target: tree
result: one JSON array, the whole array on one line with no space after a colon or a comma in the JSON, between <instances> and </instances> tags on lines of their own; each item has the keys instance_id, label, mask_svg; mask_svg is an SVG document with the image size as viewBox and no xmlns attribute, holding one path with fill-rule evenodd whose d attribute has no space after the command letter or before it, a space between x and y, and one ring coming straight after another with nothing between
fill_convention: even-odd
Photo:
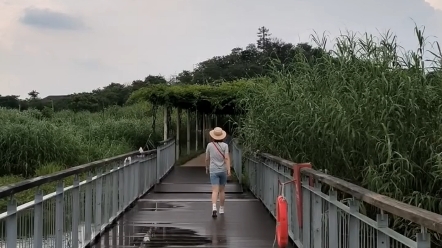
<instances>
[{"instance_id":1,"label":"tree","mask_svg":"<svg viewBox=\"0 0 442 248\"><path fill-rule=\"evenodd\" d=\"M163 77L165 76L158 75L156 76L152 75L148 75L145 79L145 81L144 79L145 84L167 84L167 80Z\"/></svg>"},{"instance_id":2,"label":"tree","mask_svg":"<svg viewBox=\"0 0 442 248\"><path fill-rule=\"evenodd\" d=\"M134 80L131 85L133 91L135 91L144 87L148 85L142 80Z\"/></svg>"},{"instance_id":3,"label":"tree","mask_svg":"<svg viewBox=\"0 0 442 248\"><path fill-rule=\"evenodd\" d=\"M19 109L20 107L20 101L17 95L13 95L1 96L0 94L0 107L8 108L13 109Z\"/></svg>"},{"instance_id":4,"label":"tree","mask_svg":"<svg viewBox=\"0 0 442 248\"><path fill-rule=\"evenodd\" d=\"M72 100L70 108L74 111L76 112L85 111L95 112L99 111L103 109L103 105L98 98L94 94L90 93L81 93L79 94L75 94L72 96Z\"/></svg>"},{"instance_id":5,"label":"tree","mask_svg":"<svg viewBox=\"0 0 442 248\"><path fill-rule=\"evenodd\" d=\"M193 82L193 73L187 70L185 70L178 74L176 78L179 83L188 84L192 84Z\"/></svg>"},{"instance_id":6,"label":"tree","mask_svg":"<svg viewBox=\"0 0 442 248\"><path fill-rule=\"evenodd\" d=\"M34 100L38 98L39 92L35 91L37 90L33 90L27 94L29 95L31 100Z\"/></svg>"},{"instance_id":7,"label":"tree","mask_svg":"<svg viewBox=\"0 0 442 248\"><path fill-rule=\"evenodd\" d=\"M268 47L271 41L271 37L270 39L271 34L269 33L269 29L264 26L263 26L258 29L258 34L257 32L258 37L257 44L258 49L263 50L261 51L267 50Z\"/></svg>"},{"instance_id":8,"label":"tree","mask_svg":"<svg viewBox=\"0 0 442 248\"><path fill-rule=\"evenodd\" d=\"M122 84L116 83L112 83L102 89L98 89L93 91L92 93L96 96L105 107L116 105L121 106L126 102L129 97L131 90L130 88Z\"/></svg>"}]
</instances>

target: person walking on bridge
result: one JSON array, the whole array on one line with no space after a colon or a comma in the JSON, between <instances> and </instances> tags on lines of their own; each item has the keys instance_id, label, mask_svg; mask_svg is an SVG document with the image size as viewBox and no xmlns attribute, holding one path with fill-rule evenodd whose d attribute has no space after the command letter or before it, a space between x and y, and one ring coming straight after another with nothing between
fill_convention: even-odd
<instances>
[{"instance_id":1,"label":"person walking on bridge","mask_svg":"<svg viewBox=\"0 0 442 248\"><path fill-rule=\"evenodd\" d=\"M212 217L217 217L217 203L218 195L220 201L219 214L224 214L225 192L225 186L227 182L227 177L231 175L231 170L229 150L228 144L223 141L227 135L223 129L219 127L216 127L208 133L213 141L207 144L205 162L206 160L206 173L210 175L210 180L212 188Z\"/></svg>"}]
</instances>

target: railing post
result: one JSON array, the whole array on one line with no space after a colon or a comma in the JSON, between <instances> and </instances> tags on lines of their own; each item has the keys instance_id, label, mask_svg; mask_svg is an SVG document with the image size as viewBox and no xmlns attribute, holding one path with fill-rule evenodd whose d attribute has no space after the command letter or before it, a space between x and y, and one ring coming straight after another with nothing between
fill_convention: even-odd
<instances>
[{"instance_id":1,"label":"railing post","mask_svg":"<svg viewBox=\"0 0 442 248\"><path fill-rule=\"evenodd\" d=\"M302 182L301 173L301 169L304 168L312 168L312 165L309 163L303 163L299 164L294 164L293 167L293 177L295 185L295 195L297 211L298 223L299 227L302 228L303 226L303 210L302 206L303 202L302 195L302 190L301 180Z\"/></svg>"},{"instance_id":2,"label":"railing post","mask_svg":"<svg viewBox=\"0 0 442 248\"><path fill-rule=\"evenodd\" d=\"M171 164L171 168L175 163L175 161L177 161L179 157L179 153L178 155L177 152L175 149L171 149L172 151L173 156L169 156L171 157L175 157L176 159L177 160L173 160L170 164ZM166 160L168 161L167 165L168 165L167 167L169 167L169 163L170 160ZM176 144L177 142L176 140L172 141Z\"/></svg>"},{"instance_id":3,"label":"railing post","mask_svg":"<svg viewBox=\"0 0 442 248\"><path fill-rule=\"evenodd\" d=\"M329 242L329 246L330 248L339 247L338 230L339 230L338 213L337 206L333 203L337 202L337 192L332 189L330 189L329 194L329 202L328 217L328 221L329 227L328 225Z\"/></svg>"},{"instance_id":4,"label":"railing post","mask_svg":"<svg viewBox=\"0 0 442 248\"><path fill-rule=\"evenodd\" d=\"M127 227L125 229L125 224L124 226L123 221L119 221L118 228L119 226L118 231L118 242L119 246L123 246L126 244L124 244L126 240L125 237L125 230Z\"/></svg>"},{"instance_id":5,"label":"railing post","mask_svg":"<svg viewBox=\"0 0 442 248\"><path fill-rule=\"evenodd\" d=\"M73 182L72 199L72 248L78 248L78 243L79 239L78 234L79 236L78 226L79 228L80 212L80 197L79 180L78 175L76 175Z\"/></svg>"},{"instance_id":6,"label":"railing post","mask_svg":"<svg viewBox=\"0 0 442 248\"><path fill-rule=\"evenodd\" d=\"M111 230L112 246L116 247L118 245L117 240L117 235L118 237L116 225L114 229L113 227Z\"/></svg>"},{"instance_id":7,"label":"railing post","mask_svg":"<svg viewBox=\"0 0 442 248\"><path fill-rule=\"evenodd\" d=\"M104 204L103 202L104 210L103 216L105 223L102 224L107 224L109 221L109 206L112 206L109 198L110 198L109 194L112 189L112 185L110 181L111 176L110 175L106 175L105 177L104 175L104 188L103 186L104 194ZM105 174L109 171L107 167L105 170Z\"/></svg>"},{"instance_id":8,"label":"railing post","mask_svg":"<svg viewBox=\"0 0 442 248\"><path fill-rule=\"evenodd\" d=\"M60 181L57 186L56 189L56 211L55 215L56 219L55 222L56 232L55 239L56 237L55 243L55 247L62 247L63 245L63 230L64 220L63 216L64 216L63 212L64 208L64 185L63 181Z\"/></svg>"},{"instance_id":9,"label":"railing post","mask_svg":"<svg viewBox=\"0 0 442 248\"><path fill-rule=\"evenodd\" d=\"M116 215L124 210L124 171L124 163L122 166L121 163L118 167L118 195L119 195L118 199L118 203L119 209Z\"/></svg>"},{"instance_id":10,"label":"railing post","mask_svg":"<svg viewBox=\"0 0 442 248\"><path fill-rule=\"evenodd\" d=\"M119 171L116 163L113 167L112 180L113 183L112 184L113 189L112 192L112 213L110 217L113 219L117 215L118 211L118 192L119 194L118 185L118 177Z\"/></svg>"},{"instance_id":11,"label":"railing post","mask_svg":"<svg viewBox=\"0 0 442 248\"><path fill-rule=\"evenodd\" d=\"M306 247L310 247L311 241L311 194L309 190L307 189L301 188L302 198L302 206L301 204L302 209L303 229L303 246ZM302 179L303 184L308 185L308 181L307 177Z\"/></svg>"},{"instance_id":12,"label":"railing post","mask_svg":"<svg viewBox=\"0 0 442 248\"><path fill-rule=\"evenodd\" d=\"M142 196L144 192L146 177L143 175L145 174L144 171L146 168L145 163L146 163L144 159L139 161L138 170L137 175L135 175L138 179L138 185L137 198Z\"/></svg>"},{"instance_id":13,"label":"railing post","mask_svg":"<svg viewBox=\"0 0 442 248\"><path fill-rule=\"evenodd\" d=\"M417 248L430 248L431 246L431 236L426 230L423 226L422 229L421 233L417 233L416 236Z\"/></svg>"},{"instance_id":14,"label":"railing post","mask_svg":"<svg viewBox=\"0 0 442 248\"><path fill-rule=\"evenodd\" d=\"M129 165L129 177L133 180L131 180L129 192L130 192L130 196L131 196L129 201L128 206L135 200L136 196L136 187L137 179L135 178L137 163L138 165L138 161L135 161L135 162Z\"/></svg>"},{"instance_id":15,"label":"railing post","mask_svg":"<svg viewBox=\"0 0 442 248\"><path fill-rule=\"evenodd\" d=\"M232 142L230 147L232 156L231 157L231 163L232 163L235 170L235 174L236 172L236 167L235 169L237 159L235 158L237 157L236 152L237 152L236 149L235 144L236 143Z\"/></svg>"},{"instance_id":16,"label":"railing post","mask_svg":"<svg viewBox=\"0 0 442 248\"><path fill-rule=\"evenodd\" d=\"M96 192L95 197L95 219L94 226L95 234L100 231L102 223L101 217L102 211L102 176L103 174L101 169L98 169L98 173L96 175L97 177L95 183L95 188Z\"/></svg>"},{"instance_id":17,"label":"railing post","mask_svg":"<svg viewBox=\"0 0 442 248\"><path fill-rule=\"evenodd\" d=\"M349 203L350 212L350 217L348 231L349 243L349 247L353 248L359 248L360 246L360 241L359 243L361 233L360 230L360 220L355 217L351 214L358 213L359 213L359 208L360 204L358 200L352 199Z\"/></svg>"},{"instance_id":18,"label":"railing post","mask_svg":"<svg viewBox=\"0 0 442 248\"><path fill-rule=\"evenodd\" d=\"M37 191L35 195L34 218L34 247L37 248L42 248L43 242L43 193L41 189L37 189ZM77 235L78 237L78 233L77 231ZM72 209L75 210L75 208Z\"/></svg>"},{"instance_id":19,"label":"railing post","mask_svg":"<svg viewBox=\"0 0 442 248\"><path fill-rule=\"evenodd\" d=\"M152 165L151 167L151 162L154 158L152 157L146 161L145 162L143 176L144 177L143 192L142 194L144 195L150 187L150 183L152 182L150 178L151 173L150 172ZM153 168L156 168L156 158L155 161L155 167ZM150 156L152 156L151 154Z\"/></svg>"},{"instance_id":20,"label":"railing post","mask_svg":"<svg viewBox=\"0 0 442 248\"><path fill-rule=\"evenodd\" d=\"M138 198L140 195L140 183L141 177L139 176L143 174L140 174L141 168L140 170L141 163L139 159L136 164L134 166L133 177L135 178L134 183L134 200L138 199Z\"/></svg>"},{"instance_id":21,"label":"railing post","mask_svg":"<svg viewBox=\"0 0 442 248\"><path fill-rule=\"evenodd\" d=\"M6 222L6 239L7 247L17 247L17 203L15 199L11 198L7 206L7 212L8 216Z\"/></svg>"},{"instance_id":22,"label":"railing post","mask_svg":"<svg viewBox=\"0 0 442 248\"><path fill-rule=\"evenodd\" d=\"M92 173L90 172L89 171L88 176L86 181L85 190L85 235L84 240L87 244L90 240L91 242L92 230L91 231L92 224Z\"/></svg>"},{"instance_id":23,"label":"railing post","mask_svg":"<svg viewBox=\"0 0 442 248\"><path fill-rule=\"evenodd\" d=\"M376 217L377 223L377 228L378 226L377 235L377 248L388 248L390 247L389 243L390 239L385 233L380 231L379 228L388 228L388 215L383 213L379 214L377 214L377 219Z\"/></svg>"},{"instance_id":24,"label":"railing post","mask_svg":"<svg viewBox=\"0 0 442 248\"><path fill-rule=\"evenodd\" d=\"M237 174L238 180L241 185L242 181L242 152L241 148L237 147L237 161L238 163L237 170L239 170L234 172Z\"/></svg>"},{"instance_id":25,"label":"railing post","mask_svg":"<svg viewBox=\"0 0 442 248\"><path fill-rule=\"evenodd\" d=\"M231 163L233 163L233 168L240 184L242 183L242 151L237 145L233 139L231 139L230 143L229 141L229 146L231 150L232 154Z\"/></svg>"},{"instance_id":26,"label":"railing post","mask_svg":"<svg viewBox=\"0 0 442 248\"><path fill-rule=\"evenodd\" d=\"M139 176L138 169L140 164L140 160L139 160L134 164L132 166L133 170L132 171L132 177L134 178L132 188L133 195L131 203L137 199L138 198L138 194Z\"/></svg>"},{"instance_id":27,"label":"railing post","mask_svg":"<svg viewBox=\"0 0 442 248\"><path fill-rule=\"evenodd\" d=\"M122 208L123 212L128 205L129 205L130 199L130 191L129 193L130 183L131 179L129 173L129 168L128 164L125 164L123 168L124 178L124 199L123 210ZM130 161L129 164L131 163Z\"/></svg>"},{"instance_id":28,"label":"railing post","mask_svg":"<svg viewBox=\"0 0 442 248\"><path fill-rule=\"evenodd\" d=\"M157 147L157 151L156 168L156 183L158 184L160 181L160 177L161 161L161 146L159 146Z\"/></svg>"},{"instance_id":29,"label":"railing post","mask_svg":"<svg viewBox=\"0 0 442 248\"><path fill-rule=\"evenodd\" d=\"M311 235L311 237L313 241L313 247L316 248L322 248L322 242L323 244L322 235L323 231L322 230L322 213L323 209L322 202L322 198L316 193L321 193L321 183L317 180L314 186L313 200L312 198L313 206L312 220L313 222L313 235ZM349 246L352 248L356 248L357 247Z\"/></svg>"}]
</instances>

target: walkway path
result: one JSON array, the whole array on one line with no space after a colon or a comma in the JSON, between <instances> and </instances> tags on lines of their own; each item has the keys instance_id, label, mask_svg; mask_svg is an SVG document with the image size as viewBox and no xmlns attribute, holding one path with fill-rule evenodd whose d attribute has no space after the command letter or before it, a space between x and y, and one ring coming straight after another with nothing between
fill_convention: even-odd
<instances>
[{"instance_id":1,"label":"walkway path","mask_svg":"<svg viewBox=\"0 0 442 248\"><path fill-rule=\"evenodd\" d=\"M275 222L262 203L251 194L243 191L242 186L234 182L228 184L225 208L226 213L215 218L211 218L210 186L208 177L205 173L204 164L204 155L201 155L181 166L175 167L167 177L150 193L141 198L132 209L125 214L110 231L104 234L100 242L95 247L213 247L238 247L270 248L273 246L275 231Z\"/></svg>"},{"instance_id":2,"label":"walkway path","mask_svg":"<svg viewBox=\"0 0 442 248\"><path fill-rule=\"evenodd\" d=\"M205 153L203 153L194 158L195 159L190 160L179 167L202 167L204 165L205 161Z\"/></svg>"}]
</instances>

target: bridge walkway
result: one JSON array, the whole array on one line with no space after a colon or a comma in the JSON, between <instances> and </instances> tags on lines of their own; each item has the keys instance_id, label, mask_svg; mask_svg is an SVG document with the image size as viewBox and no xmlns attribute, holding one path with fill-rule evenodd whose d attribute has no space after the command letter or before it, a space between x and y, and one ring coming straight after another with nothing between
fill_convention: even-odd
<instances>
[{"instance_id":1,"label":"bridge walkway","mask_svg":"<svg viewBox=\"0 0 442 248\"><path fill-rule=\"evenodd\" d=\"M130 210L122 216L112 228L102 236L101 240L94 246L96 248L121 247L236 247L240 248L245 247L269 248L273 246L275 235L275 221L261 202L249 192L245 191L234 177L226 186L226 193L225 214L219 214L217 218L211 218L211 188L208 176L205 172L204 161L204 154L203 154L181 166L177 166L148 194L140 198Z\"/></svg>"}]
</instances>

